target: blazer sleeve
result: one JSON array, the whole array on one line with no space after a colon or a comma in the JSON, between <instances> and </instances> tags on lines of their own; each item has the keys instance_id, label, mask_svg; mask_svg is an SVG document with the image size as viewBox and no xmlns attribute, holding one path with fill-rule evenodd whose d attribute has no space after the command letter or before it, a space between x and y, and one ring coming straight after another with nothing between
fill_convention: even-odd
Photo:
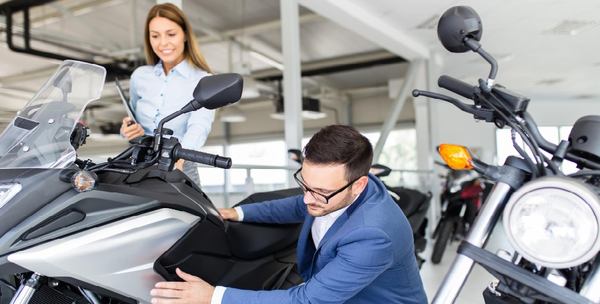
<instances>
[{"instance_id":1,"label":"blazer sleeve","mask_svg":"<svg viewBox=\"0 0 600 304\"><path fill-rule=\"evenodd\" d=\"M393 253L391 240L385 232L378 228L369 227L355 231L340 241L336 256L320 271L305 283L286 290L262 291L255 291L227 288L223 298L222 304L245 303L254 304L287 303L291 304L326 303L343 303L355 295L368 285L393 264Z\"/></svg>"},{"instance_id":2,"label":"blazer sleeve","mask_svg":"<svg viewBox=\"0 0 600 304\"><path fill-rule=\"evenodd\" d=\"M307 213L303 200L303 196L299 195L286 198L251 204L241 206L244 214L244 222L269 223L285 224L288 223L298 223L303 222Z\"/></svg>"}]
</instances>

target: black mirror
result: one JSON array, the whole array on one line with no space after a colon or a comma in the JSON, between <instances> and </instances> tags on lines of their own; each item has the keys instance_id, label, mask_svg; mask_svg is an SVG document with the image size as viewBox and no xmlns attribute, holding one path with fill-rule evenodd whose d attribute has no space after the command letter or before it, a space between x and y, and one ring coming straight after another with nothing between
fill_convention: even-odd
<instances>
[{"instance_id":1,"label":"black mirror","mask_svg":"<svg viewBox=\"0 0 600 304\"><path fill-rule=\"evenodd\" d=\"M200 108L213 109L219 108L229 104L237 102L241 97L243 86L243 79L241 75L234 73L224 73L226 74L221 74L203 77L197 85L193 93L194 100L182 108L182 112L187 112L200 109Z\"/></svg>"},{"instance_id":2,"label":"black mirror","mask_svg":"<svg viewBox=\"0 0 600 304\"><path fill-rule=\"evenodd\" d=\"M391 172L391 168L388 167L384 165L378 164L372 164L370 169L369 172L370 173L378 177L384 177L389 176L389 175Z\"/></svg>"},{"instance_id":3,"label":"black mirror","mask_svg":"<svg viewBox=\"0 0 600 304\"><path fill-rule=\"evenodd\" d=\"M446 49L451 52L460 53L473 50L465 44L465 38L469 38L478 41L480 41L482 34L482 25L480 17L473 8L466 6L456 6L447 10L440 18L437 29L438 38Z\"/></svg>"},{"instance_id":4,"label":"black mirror","mask_svg":"<svg viewBox=\"0 0 600 304\"><path fill-rule=\"evenodd\" d=\"M298 149L288 149L288 155L290 159L300 164L301 165L303 161L303 158L302 151Z\"/></svg>"}]
</instances>

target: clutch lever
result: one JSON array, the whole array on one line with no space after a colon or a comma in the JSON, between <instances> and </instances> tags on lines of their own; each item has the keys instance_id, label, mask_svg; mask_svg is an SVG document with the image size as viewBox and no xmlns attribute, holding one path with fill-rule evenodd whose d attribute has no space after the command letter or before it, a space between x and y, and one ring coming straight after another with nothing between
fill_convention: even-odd
<instances>
[{"instance_id":1,"label":"clutch lever","mask_svg":"<svg viewBox=\"0 0 600 304\"><path fill-rule=\"evenodd\" d=\"M474 118L479 120L483 120L487 122L494 122L495 118L494 111L491 109L481 108L474 105L469 105L449 96L437 93L415 89L412 92L413 97L425 96L430 98L435 99L441 100L449 102L457 107L461 110L468 113L473 114Z\"/></svg>"}]
</instances>

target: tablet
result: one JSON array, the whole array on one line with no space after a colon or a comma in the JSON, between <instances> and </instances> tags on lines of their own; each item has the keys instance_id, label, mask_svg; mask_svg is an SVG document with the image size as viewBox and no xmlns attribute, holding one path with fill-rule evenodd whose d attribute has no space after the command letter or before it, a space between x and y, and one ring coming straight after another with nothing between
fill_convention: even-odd
<instances>
[{"instance_id":1,"label":"tablet","mask_svg":"<svg viewBox=\"0 0 600 304\"><path fill-rule=\"evenodd\" d=\"M124 94L121 86L118 79L116 77L115 80L115 85L117 89L120 98L127 112L127 115L136 123L138 123L133 110L129 102L126 98Z\"/></svg>"}]
</instances>

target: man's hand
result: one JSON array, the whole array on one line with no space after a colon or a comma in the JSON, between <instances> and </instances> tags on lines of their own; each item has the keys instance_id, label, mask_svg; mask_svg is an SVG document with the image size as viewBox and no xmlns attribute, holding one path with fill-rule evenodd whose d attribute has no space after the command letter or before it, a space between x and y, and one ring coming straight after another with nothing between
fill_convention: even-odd
<instances>
[{"instance_id":1,"label":"man's hand","mask_svg":"<svg viewBox=\"0 0 600 304\"><path fill-rule=\"evenodd\" d=\"M210 304L213 293L215 288L203 280L198 277L188 274L177 268L176 271L177 275L186 282L160 282L155 285L155 288L151 290L152 299L150 303L157 304L170 304L174 303L181 304Z\"/></svg>"},{"instance_id":2,"label":"man's hand","mask_svg":"<svg viewBox=\"0 0 600 304\"><path fill-rule=\"evenodd\" d=\"M234 208L219 208L218 210L221 216L224 220L237 221L239 221L239 216L237 212Z\"/></svg>"},{"instance_id":3,"label":"man's hand","mask_svg":"<svg viewBox=\"0 0 600 304\"><path fill-rule=\"evenodd\" d=\"M120 130L121 134L129 140L131 140L140 136L144 135L144 131L141 125L134 123L134 121L129 117L125 117L122 121L122 125Z\"/></svg>"}]
</instances>

